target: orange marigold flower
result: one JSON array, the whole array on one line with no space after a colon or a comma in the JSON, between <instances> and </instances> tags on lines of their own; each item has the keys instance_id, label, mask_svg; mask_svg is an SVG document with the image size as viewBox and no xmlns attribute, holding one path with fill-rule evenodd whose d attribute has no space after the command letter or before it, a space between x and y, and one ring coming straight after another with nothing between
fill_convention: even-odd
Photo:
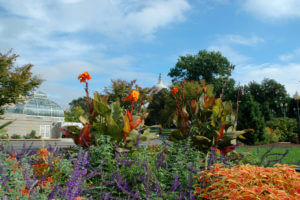
<instances>
[{"instance_id":1,"label":"orange marigold flower","mask_svg":"<svg viewBox=\"0 0 300 200\"><path fill-rule=\"evenodd\" d=\"M178 91L178 88L174 87L171 91L174 96Z\"/></svg>"},{"instance_id":2,"label":"orange marigold flower","mask_svg":"<svg viewBox=\"0 0 300 200\"><path fill-rule=\"evenodd\" d=\"M78 80L80 80L80 82L86 82L86 80L90 80L91 78L90 74L87 72L85 72L83 73L78 76Z\"/></svg>"},{"instance_id":3,"label":"orange marigold flower","mask_svg":"<svg viewBox=\"0 0 300 200\"><path fill-rule=\"evenodd\" d=\"M126 101L137 101L139 97L139 92L135 90L134 90L130 93L131 94L122 100Z\"/></svg>"}]
</instances>

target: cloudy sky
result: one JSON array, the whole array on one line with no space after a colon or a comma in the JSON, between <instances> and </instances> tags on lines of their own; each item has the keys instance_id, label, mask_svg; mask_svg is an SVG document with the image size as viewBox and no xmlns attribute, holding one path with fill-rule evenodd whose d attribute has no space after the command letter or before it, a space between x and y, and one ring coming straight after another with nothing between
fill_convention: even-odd
<instances>
[{"instance_id":1,"label":"cloudy sky","mask_svg":"<svg viewBox=\"0 0 300 200\"><path fill-rule=\"evenodd\" d=\"M49 94L50 98L58 102L61 106L66 107L71 100L84 94L83 85L77 79L78 75L85 71L89 71L92 77L90 85L92 91L101 91L106 86L110 86L110 80L119 78L127 80L137 79L138 84L147 87L155 85L160 72L165 83L169 83L170 79L167 75L169 71L175 64L180 55L194 54L203 49L219 51L237 66L232 76L236 81L245 84L253 80L259 82L264 78L271 78L286 86L288 93L293 95L297 89L300 93L300 0L294 0L25 0L0 0L0 52L5 53L11 49L20 56L18 60L18 65L30 63L34 65L33 71L46 80L39 89Z\"/></svg>"}]
</instances>

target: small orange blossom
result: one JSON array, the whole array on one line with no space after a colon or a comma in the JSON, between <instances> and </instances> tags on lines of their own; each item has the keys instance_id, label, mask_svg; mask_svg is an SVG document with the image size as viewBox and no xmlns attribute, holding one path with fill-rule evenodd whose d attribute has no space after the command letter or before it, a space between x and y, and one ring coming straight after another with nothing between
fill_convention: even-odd
<instances>
[{"instance_id":1,"label":"small orange blossom","mask_svg":"<svg viewBox=\"0 0 300 200\"><path fill-rule=\"evenodd\" d=\"M171 91L174 96L178 91L178 88L174 87Z\"/></svg>"},{"instance_id":2,"label":"small orange blossom","mask_svg":"<svg viewBox=\"0 0 300 200\"><path fill-rule=\"evenodd\" d=\"M90 80L91 78L90 74L87 72L85 72L83 73L78 76L78 80L80 80L80 82L86 82L86 80Z\"/></svg>"}]
</instances>

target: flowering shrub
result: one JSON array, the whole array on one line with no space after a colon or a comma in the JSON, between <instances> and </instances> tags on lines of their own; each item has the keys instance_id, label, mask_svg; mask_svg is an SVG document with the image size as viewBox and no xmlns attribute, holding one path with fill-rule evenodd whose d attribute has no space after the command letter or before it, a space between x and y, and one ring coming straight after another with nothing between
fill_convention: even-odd
<instances>
[{"instance_id":1,"label":"flowering shrub","mask_svg":"<svg viewBox=\"0 0 300 200\"><path fill-rule=\"evenodd\" d=\"M201 177L199 179L199 183L196 187L195 196L206 199L244 199L253 200L257 199L288 200L296 200L300 198L300 173L298 173L293 169L286 165L277 164L272 168L266 168L253 165L238 165L230 169L226 168L222 168L223 164L216 164L215 167L210 170L201 173Z\"/></svg>"}]
</instances>

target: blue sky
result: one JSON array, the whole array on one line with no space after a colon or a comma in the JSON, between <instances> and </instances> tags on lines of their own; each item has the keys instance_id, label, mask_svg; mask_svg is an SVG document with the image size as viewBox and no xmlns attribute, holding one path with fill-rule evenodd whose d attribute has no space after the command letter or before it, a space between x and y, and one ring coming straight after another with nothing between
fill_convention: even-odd
<instances>
[{"instance_id":1,"label":"blue sky","mask_svg":"<svg viewBox=\"0 0 300 200\"><path fill-rule=\"evenodd\" d=\"M176 63L180 55L195 54L200 50L205 49L212 51L219 51L237 66L232 76L236 81L245 84L253 80L259 82L265 77L274 79L285 86L290 95L300 91L300 0L145 0L8 0L0 0L0 50L3 54L12 48L14 53L19 54L18 65L30 63L34 64L33 72L40 75L45 81L39 90L46 92L50 97L64 107L73 99L84 94L83 85L77 80L77 76L84 71L89 71L92 77L90 84L91 91L101 91L105 87L110 85L110 80L118 78L128 80L136 79L138 84L146 87L150 87L157 83L158 74L162 72L162 77L165 84L170 84L170 79L167 75L169 71Z\"/></svg>"}]
</instances>

